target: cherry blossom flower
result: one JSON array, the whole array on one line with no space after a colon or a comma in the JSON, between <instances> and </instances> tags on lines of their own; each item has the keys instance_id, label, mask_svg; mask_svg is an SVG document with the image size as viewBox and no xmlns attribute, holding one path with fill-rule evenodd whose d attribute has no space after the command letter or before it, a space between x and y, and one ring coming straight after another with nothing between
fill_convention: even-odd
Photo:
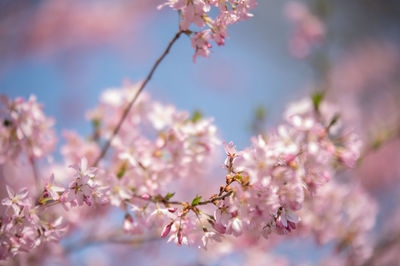
<instances>
[{"instance_id":1,"label":"cherry blossom flower","mask_svg":"<svg viewBox=\"0 0 400 266\"><path fill-rule=\"evenodd\" d=\"M192 38L192 47L196 50L192 60L196 62L197 56L209 57L211 45L209 41L213 40L219 45L225 45L225 40L228 36L227 31L227 27L230 25L249 18L253 15L249 12L257 6L257 0L242 0L238 1L228 0L214 0L210 1L200 0L167 0L165 3L158 6L159 9L166 6L178 11L181 17L180 26L181 31L191 32L190 30L192 23L200 29L200 31L195 32ZM212 18L210 13L214 10L218 10L218 14L215 19Z\"/></svg>"},{"instance_id":2,"label":"cherry blossom flower","mask_svg":"<svg viewBox=\"0 0 400 266\"><path fill-rule=\"evenodd\" d=\"M7 185L6 184L6 189L9 197L2 200L2 205L7 206L7 208L12 208L14 215L19 215L23 207L28 206L29 204L29 200L28 196L29 192L27 188L25 188L21 189L18 193L15 193L12 188Z\"/></svg>"},{"instance_id":3,"label":"cherry blossom flower","mask_svg":"<svg viewBox=\"0 0 400 266\"><path fill-rule=\"evenodd\" d=\"M207 232L209 231L205 232L201 239L202 243L202 244L201 248L202 246L204 249L208 249L207 248L208 243L211 239L212 241L221 242L221 239L222 241L221 235L215 232Z\"/></svg>"},{"instance_id":4,"label":"cherry blossom flower","mask_svg":"<svg viewBox=\"0 0 400 266\"><path fill-rule=\"evenodd\" d=\"M92 167L88 169L88 163L86 158L82 158L80 166L75 165L69 166L75 170L75 174L73 176L74 180L69 184L69 188L62 196L61 200L64 204L69 203L73 206L81 206L85 203L90 207L93 203L94 195L96 195L96 190L100 187L94 180L95 174L97 169ZM96 196L102 195L102 194L102 193Z\"/></svg>"},{"instance_id":5,"label":"cherry blossom flower","mask_svg":"<svg viewBox=\"0 0 400 266\"><path fill-rule=\"evenodd\" d=\"M294 27L290 41L289 45L289 49L293 56L299 58L303 58L307 57L310 53L312 48L316 46L322 42L325 36L325 26L321 20L316 16L311 13L307 6L300 2L296 1L291 1L287 3L285 9L285 13L288 18L293 23Z\"/></svg>"},{"instance_id":6,"label":"cherry blossom flower","mask_svg":"<svg viewBox=\"0 0 400 266\"><path fill-rule=\"evenodd\" d=\"M195 50L195 54L193 56L193 62L197 62L196 61L197 56L200 56L208 58L210 53L209 49L213 46L210 43L211 38L212 38L211 34L211 30L205 30L200 32L199 32L194 35L191 42L192 46Z\"/></svg>"},{"instance_id":7,"label":"cherry blossom flower","mask_svg":"<svg viewBox=\"0 0 400 266\"><path fill-rule=\"evenodd\" d=\"M60 198L60 194L65 191L65 188L54 185L54 174L50 174L52 175L47 179L47 177L44 181L44 188L43 197L46 198L50 198L53 200L57 200Z\"/></svg>"}]
</instances>

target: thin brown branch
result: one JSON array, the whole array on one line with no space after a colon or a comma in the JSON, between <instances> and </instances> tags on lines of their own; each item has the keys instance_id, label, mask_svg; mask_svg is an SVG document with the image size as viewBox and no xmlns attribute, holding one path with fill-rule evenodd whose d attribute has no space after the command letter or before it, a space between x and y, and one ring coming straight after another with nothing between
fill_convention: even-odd
<instances>
[{"instance_id":1,"label":"thin brown branch","mask_svg":"<svg viewBox=\"0 0 400 266\"><path fill-rule=\"evenodd\" d=\"M215 197L211 199L206 201L202 201L197 204L200 205L206 205L211 203L215 203L214 202L219 200L223 200L227 197L231 195L233 192L231 189L230 191L223 195L216 197Z\"/></svg>"},{"instance_id":2,"label":"thin brown branch","mask_svg":"<svg viewBox=\"0 0 400 266\"><path fill-rule=\"evenodd\" d=\"M169 52L172 46L175 42L180 36L183 32L184 31L178 31L173 38L169 43L167 47L162 54L156 61L145 79L140 86L136 93L127 106L124 110L122 115L117 125L114 129L111 136L107 141L103 147L100 154L96 160L94 164L94 166L98 165L99 161L104 157L112 142L115 136L116 136L133 105L136 101L138 97L147 84L151 79L153 74L157 68L158 66Z\"/></svg>"},{"instance_id":3,"label":"thin brown branch","mask_svg":"<svg viewBox=\"0 0 400 266\"><path fill-rule=\"evenodd\" d=\"M186 204L182 201L170 201L165 199L160 196L152 197L148 198L144 198L141 196L137 195L133 195L134 198L136 198L147 201L154 203L162 203L166 205L182 205Z\"/></svg>"},{"instance_id":4,"label":"thin brown branch","mask_svg":"<svg viewBox=\"0 0 400 266\"><path fill-rule=\"evenodd\" d=\"M138 195L133 195L133 197L147 201L154 203L162 203L166 205L176 205L189 206L190 208L190 204L186 202L180 201L170 201L160 197L152 197L145 199ZM219 200L223 200L227 197L231 195L234 192L231 190L226 193L209 199L210 200L202 201L195 205L206 205L212 203Z\"/></svg>"}]
</instances>

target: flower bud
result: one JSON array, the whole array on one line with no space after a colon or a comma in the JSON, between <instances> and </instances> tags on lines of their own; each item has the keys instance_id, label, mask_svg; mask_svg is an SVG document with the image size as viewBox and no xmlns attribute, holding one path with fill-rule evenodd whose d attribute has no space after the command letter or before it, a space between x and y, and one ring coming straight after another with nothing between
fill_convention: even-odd
<instances>
[{"instance_id":1,"label":"flower bud","mask_svg":"<svg viewBox=\"0 0 400 266\"><path fill-rule=\"evenodd\" d=\"M144 193L141 197L142 199L146 200L150 199L150 195L148 193Z\"/></svg>"},{"instance_id":2,"label":"flower bud","mask_svg":"<svg viewBox=\"0 0 400 266\"><path fill-rule=\"evenodd\" d=\"M171 229L173 222L173 221L171 222L164 227L161 234L161 237L164 238L168 235Z\"/></svg>"},{"instance_id":3,"label":"flower bud","mask_svg":"<svg viewBox=\"0 0 400 266\"><path fill-rule=\"evenodd\" d=\"M183 237L183 235L180 229L177 234L178 242L179 245L182 245Z\"/></svg>"},{"instance_id":4,"label":"flower bud","mask_svg":"<svg viewBox=\"0 0 400 266\"><path fill-rule=\"evenodd\" d=\"M172 213L173 213L178 209L175 207L171 207L167 209L169 210L168 211Z\"/></svg>"}]
</instances>

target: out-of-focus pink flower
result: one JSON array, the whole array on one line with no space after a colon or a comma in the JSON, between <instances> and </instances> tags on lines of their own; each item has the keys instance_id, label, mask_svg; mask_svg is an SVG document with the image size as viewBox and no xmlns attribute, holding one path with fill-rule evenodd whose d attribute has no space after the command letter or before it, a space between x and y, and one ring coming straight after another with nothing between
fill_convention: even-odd
<instances>
[{"instance_id":1,"label":"out-of-focus pink flower","mask_svg":"<svg viewBox=\"0 0 400 266\"><path fill-rule=\"evenodd\" d=\"M225 142L223 143L225 151L229 158L230 157L235 157L235 156L237 152L235 147L233 143L234 142L229 142L228 144Z\"/></svg>"},{"instance_id":2,"label":"out-of-focus pink flower","mask_svg":"<svg viewBox=\"0 0 400 266\"><path fill-rule=\"evenodd\" d=\"M289 45L289 49L292 55L299 58L303 58L307 57L310 53L312 48L321 43L325 36L325 26L321 20L310 12L307 6L303 3L296 1L291 1L286 4L285 9L285 13L289 20L293 23L294 27L290 40Z\"/></svg>"},{"instance_id":3,"label":"out-of-focus pink flower","mask_svg":"<svg viewBox=\"0 0 400 266\"><path fill-rule=\"evenodd\" d=\"M21 154L25 153L29 160L40 159L47 155L53 150L57 140L53 128L54 120L45 116L42 110L43 106L36 102L36 96L31 96L26 102L23 98L9 99L6 95L1 95L0 116L1 121L0 128L0 165L9 160L16 160Z\"/></svg>"},{"instance_id":4,"label":"out-of-focus pink flower","mask_svg":"<svg viewBox=\"0 0 400 266\"><path fill-rule=\"evenodd\" d=\"M82 157L87 158L88 164L92 165L100 152L99 146L96 142L82 139L78 134L72 131L64 131L63 136L67 142L61 147L61 153L64 157L67 163L74 164L79 164Z\"/></svg>"}]
</instances>

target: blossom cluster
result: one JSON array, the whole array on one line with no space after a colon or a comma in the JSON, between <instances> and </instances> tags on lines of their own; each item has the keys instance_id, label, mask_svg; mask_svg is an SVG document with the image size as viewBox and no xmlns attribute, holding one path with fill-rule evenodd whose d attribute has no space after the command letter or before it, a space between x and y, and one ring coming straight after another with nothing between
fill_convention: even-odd
<instances>
[{"instance_id":1,"label":"blossom cluster","mask_svg":"<svg viewBox=\"0 0 400 266\"><path fill-rule=\"evenodd\" d=\"M0 221L0 239L1 247L0 260L17 254L22 251L28 252L33 249L45 243L59 241L63 235L67 232L68 226L64 218L56 212L51 212L48 208L54 205L61 204L67 211L72 207L81 206L85 204L90 206L94 203L102 204L107 203L107 198L105 195L105 187L99 186L95 178L96 168L88 168L86 158L82 158L80 166L75 165L71 166L75 171L71 182L67 188L59 186L54 183L54 175L44 179L43 189L37 202L33 202L33 197L29 196L28 188L21 189L18 193L14 193L13 189L7 185L6 186L8 197L4 198L1 203L3 205L2 214ZM49 222L50 219L54 221Z\"/></svg>"},{"instance_id":2,"label":"blossom cluster","mask_svg":"<svg viewBox=\"0 0 400 266\"><path fill-rule=\"evenodd\" d=\"M144 195L149 194L154 195L166 193L165 189L170 185L172 181L191 182L205 170L216 147L220 142L216 134L216 128L213 124L211 119L204 119L200 113L196 112L191 116L188 112L183 112L170 105L165 105L153 100L146 94L142 94L130 112L111 144L112 150L110 162L106 169L101 163L103 180L110 188L110 199L112 203L118 206L125 200L129 199L134 195ZM138 89L138 85L132 85L119 89L110 89L105 91L101 97L99 106L88 113L88 118L99 123L98 130L100 135L106 138L111 134L116 125L116 117L120 117L125 107Z\"/></svg>"},{"instance_id":3,"label":"blossom cluster","mask_svg":"<svg viewBox=\"0 0 400 266\"><path fill-rule=\"evenodd\" d=\"M305 206L302 212L303 221L301 226L306 233L312 233L320 245L336 239L336 252L347 250L346 264L353 265L360 265L371 256L373 243L368 236L368 232L374 227L377 210L377 204L367 193L362 186L355 184L341 183L337 180L333 180L325 186L321 188L318 194L313 199L309 198L305 200Z\"/></svg>"},{"instance_id":4,"label":"blossom cluster","mask_svg":"<svg viewBox=\"0 0 400 266\"><path fill-rule=\"evenodd\" d=\"M84 139L70 131L65 132L66 144L60 149L65 161L73 165L74 174L69 176L70 183L67 187L56 186L53 175L45 179L38 201L34 205L25 188L15 195L7 186L9 196L1 202L5 209L1 219L2 258L13 256L21 251L28 251L46 242L59 239L67 230L59 212L51 212L50 207L54 205L63 206L66 211L81 206L113 205L120 208L126 215L121 228L130 235L142 234L149 230L159 230L161 237L180 245L188 245L206 248L212 243L222 241L228 234L237 237L243 235L256 241L262 236L267 239L272 235L286 235L295 230L303 219L307 219L308 228L313 228L311 220L318 219L319 209L313 206L314 197L320 193L330 194L327 184L338 165L353 166L359 155L360 143L356 136L341 129L336 108L324 102L317 104L310 99L305 99L289 106L285 114L286 121L268 134L254 137L251 146L239 152L232 143L224 144L226 158L223 165L227 172L223 184L216 193L207 198L186 191L190 184L198 186L197 182L208 182L205 175L220 142L211 119L204 118L197 111L191 116L186 112L178 111L175 107L154 101L146 94L141 95L110 144L110 154L97 162L100 151L100 143L110 138L118 122L115 118L121 116L130 100L137 93L138 85L131 85L121 88L109 89L102 94L99 105L86 115L94 124L94 133L90 138ZM174 200L178 197L192 198L188 201ZM55 223L44 222L54 218ZM363 231L369 230L365 225Z\"/></svg>"},{"instance_id":5,"label":"blossom cluster","mask_svg":"<svg viewBox=\"0 0 400 266\"><path fill-rule=\"evenodd\" d=\"M219 193L213 195L207 200L201 201L201 197L197 196L190 202L171 201L172 194L144 194L135 201L130 201L129 205L134 214L126 216L124 227L128 232L137 233L150 224L164 224L161 236L180 245L187 244L206 248L210 240L220 241L224 235L239 236L243 234L257 239L262 235L267 239L272 232L279 234L287 234L294 230L301 219L298 215L307 197L313 197L319 188L327 183L333 174L335 165L353 166L359 154L359 141L354 135L346 134L333 127L336 117L331 108L323 103L317 111L310 98L289 107L286 115L287 123L278 127L277 131L265 136L254 137L252 146L242 151L237 151L232 143L225 144L226 157L225 166L227 172L225 185L220 187Z\"/></svg>"},{"instance_id":6,"label":"blossom cluster","mask_svg":"<svg viewBox=\"0 0 400 266\"><path fill-rule=\"evenodd\" d=\"M45 243L57 241L64 235L67 229L67 225L64 218L48 210L49 206L61 203L67 208L84 204L90 205L93 199L102 199L98 196L101 192L94 180L94 169L87 169L84 158L80 167L75 166L76 174L72 176L73 180L67 189L54 184L54 174L47 178L43 178L43 186L40 192L28 187L21 188L17 194L8 182L15 183L13 179L19 179L23 177L10 176L14 171L9 172L4 170L15 167L17 168L24 164L32 165L36 169L35 162L50 154L54 148L57 141L53 127L54 121L43 113L42 105L36 102L36 96L31 96L26 102L23 98L9 99L6 95L1 96L0 118L2 122L0 126L0 175L7 196L2 199L0 209L0 241L1 247L0 260L17 254L22 251L27 252ZM25 185L29 184L29 180L24 180Z\"/></svg>"},{"instance_id":7,"label":"blossom cluster","mask_svg":"<svg viewBox=\"0 0 400 266\"><path fill-rule=\"evenodd\" d=\"M0 220L0 243L1 247L0 255L0 259L5 259L8 257L17 255L21 251L29 252L31 250L46 242L58 242L67 229L62 217L57 217L50 222L46 220L41 219L40 216L42 210L40 206L33 204L26 187L17 193L14 192L13 189L6 185L8 197L2 200L1 204L5 207L4 212Z\"/></svg>"},{"instance_id":8,"label":"blossom cluster","mask_svg":"<svg viewBox=\"0 0 400 266\"><path fill-rule=\"evenodd\" d=\"M98 124L95 126L98 138L94 136L89 139L84 140L72 131L65 131L66 144L61 148L62 155L76 172L69 176L70 183L66 188L56 185L54 175L44 179L42 190L37 201L34 205L26 187L16 196L9 192L9 197L3 200L4 209L2 219L1 235L2 239L15 239L14 244L2 240L2 247L5 251L1 258L11 257L21 251L28 251L47 241L32 241L43 234L35 235L37 231L30 228L40 228L45 231L44 226L29 223L33 221L45 221L47 216L61 215L57 212L52 212L49 208L54 205L62 205L67 211L74 207L86 205L90 206L109 203L124 209L138 198L148 199L150 194L159 196L173 180L183 179L181 183L190 182L207 168L206 162L210 161L210 156L219 141L216 135L216 129L211 119L203 119L201 114L196 111L191 118L187 112L179 112L172 106L166 106L151 100L145 95L141 97L137 105L130 114L111 145L113 152L109 163L100 162L101 168L90 167L99 154L99 146L97 141L108 138L115 124L115 117L121 114L129 99L137 90L137 86L129 86L122 89L112 89L105 92L98 108L88 113L88 117ZM35 232L35 234L20 234L6 229L18 222L19 226L15 230ZM66 226L60 230L52 229L59 237L65 232ZM45 212L44 216L40 218L39 212ZM15 213L9 213L9 208L13 209ZM61 223L61 216L57 224ZM140 220L139 215L135 219ZM14 237L10 238L10 232Z\"/></svg>"},{"instance_id":9,"label":"blossom cluster","mask_svg":"<svg viewBox=\"0 0 400 266\"><path fill-rule=\"evenodd\" d=\"M210 53L211 43L212 39L217 45L225 45L225 40L228 36L227 27L242 20L245 20L253 16L249 11L257 6L257 0L173 0L168 0L163 4L158 7L168 6L175 10L179 11L181 17L180 26L180 30L187 32L194 33L192 40L192 46L195 50L195 53L193 57L194 62L196 61L196 57L199 56L208 57ZM218 14L214 20L210 15L214 9L218 10ZM199 31L193 31L189 30L192 24L196 26L201 30Z\"/></svg>"},{"instance_id":10,"label":"blossom cluster","mask_svg":"<svg viewBox=\"0 0 400 266\"><path fill-rule=\"evenodd\" d=\"M52 152L56 143L56 137L53 128L54 120L45 116L41 105L36 102L36 97L32 96L26 101L22 98L18 98L11 100L5 95L1 95L0 120L0 164L18 159L21 154L25 154L29 160L39 159Z\"/></svg>"}]
</instances>

